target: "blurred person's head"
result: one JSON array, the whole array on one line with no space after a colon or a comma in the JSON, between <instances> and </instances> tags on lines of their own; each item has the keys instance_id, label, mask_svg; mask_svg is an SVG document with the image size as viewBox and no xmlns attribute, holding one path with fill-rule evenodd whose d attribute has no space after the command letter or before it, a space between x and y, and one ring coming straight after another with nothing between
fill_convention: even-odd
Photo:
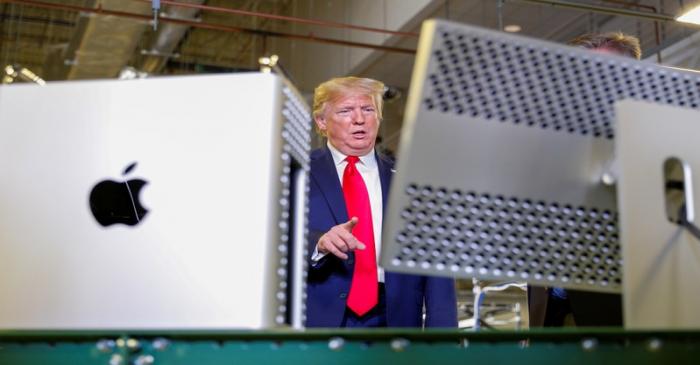
<instances>
[{"instance_id":1,"label":"blurred person's head","mask_svg":"<svg viewBox=\"0 0 700 365\"><path fill-rule=\"evenodd\" d=\"M579 36L570 41L569 45L590 49L602 53L606 53L629 57L637 59L641 59L641 50L639 38L619 32L608 32L606 33L592 33Z\"/></svg>"},{"instance_id":2,"label":"blurred person's head","mask_svg":"<svg viewBox=\"0 0 700 365\"><path fill-rule=\"evenodd\" d=\"M322 136L327 137L330 144L344 154L358 156L364 155L370 152L374 147L382 115L384 83L368 78L348 77L330 79L320 85L314 90L313 115L317 129Z\"/></svg>"}]
</instances>

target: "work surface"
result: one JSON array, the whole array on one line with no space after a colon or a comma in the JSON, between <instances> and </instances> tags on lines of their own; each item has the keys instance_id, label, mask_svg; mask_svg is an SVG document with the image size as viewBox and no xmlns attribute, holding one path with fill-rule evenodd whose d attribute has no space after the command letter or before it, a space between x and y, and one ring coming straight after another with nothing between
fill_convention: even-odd
<instances>
[{"instance_id":1,"label":"work surface","mask_svg":"<svg viewBox=\"0 0 700 365\"><path fill-rule=\"evenodd\" d=\"M98 364L121 365L176 364L380 364L388 365L401 364L603 364L700 364L700 332L640 331L629 332L618 329L554 329L531 331L492 331L472 332L384 329L380 330L296 330L246 331L159 332L137 331L122 332L72 331L51 332L41 331L0 331L0 364Z\"/></svg>"}]
</instances>

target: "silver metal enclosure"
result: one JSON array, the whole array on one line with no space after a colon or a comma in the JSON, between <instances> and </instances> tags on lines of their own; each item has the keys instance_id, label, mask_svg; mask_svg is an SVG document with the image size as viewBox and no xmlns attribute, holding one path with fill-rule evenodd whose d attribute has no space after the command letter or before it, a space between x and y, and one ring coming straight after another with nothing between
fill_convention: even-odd
<instances>
[{"instance_id":1,"label":"silver metal enclosure","mask_svg":"<svg viewBox=\"0 0 700 365\"><path fill-rule=\"evenodd\" d=\"M238 74L158 78L127 81L88 81L0 87L0 268L0 329L203 329L264 328L302 322L299 297L303 291L303 266L296 257L305 247L306 228L294 224L295 210L305 215L311 126L310 109L292 86L272 74ZM123 182L132 177L148 181L140 197L149 212L134 226L120 225L100 226L92 216L88 196L97 182L107 179ZM134 161L139 164L126 176L122 171Z\"/></svg>"},{"instance_id":2,"label":"silver metal enclosure","mask_svg":"<svg viewBox=\"0 0 700 365\"><path fill-rule=\"evenodd\" d=\"M618 126L618 136L616 150L621 169L618 200L622 212L620 221L621 241L625 261L624 270L624 324L627 329L696 329L700 327L700 286L697 281L700 276L700 241L685 228L669 220L665 207L666 201L664 171L664 163L670 159L677 159L682 162L684 170L684 208L690 210L686 218L697 226L700 161L697 138L700 134L700 112L692 110L636 101L624 101L617 104Z\"/></svg>"},{"instance_id":3,"label":"silver metal enclosure","mask_svg":"<svg viewBox=\"0 0 700 365\"><path fill-rule=\"evenodd\" d=\"M615 133L613 103L618 100L628 98L694 108L700 103L700 80L696 74L668 69L634 60L450 22L431 20L423 24L401 139L397 169L390 196L382 255L382 266L392 271L497 280L521 280L535 284L607 292L620 292L622 282L617 210L614 185L602 185L601 177L611 166Z\"/></svg>"}]
</instances>

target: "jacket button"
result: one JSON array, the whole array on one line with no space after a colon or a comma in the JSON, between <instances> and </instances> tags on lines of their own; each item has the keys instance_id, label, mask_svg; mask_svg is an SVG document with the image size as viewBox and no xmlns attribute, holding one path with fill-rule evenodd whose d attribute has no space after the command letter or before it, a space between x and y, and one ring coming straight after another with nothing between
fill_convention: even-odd
<instances>
[{"instance_id":1,"label":"jacket button","mask_svg":"<svg viewBox=\"0 0 700 365\"><path fill-rule=\"evenodd\" d=\"M351 266L354 262L354 260L350 258L351 259L347 259L346 261L348 265L349 263Z\"/></svg>"},{"instance_id":2,"label":"jacket button","mask_svg":"<svg viewBox=\"0 0 700 365\"><path fill-rule=\"evenodd\" d=\"M345 298L347 297L347 293L340 293L339 297L341 298Z\"/></svg>"}]
</instances>

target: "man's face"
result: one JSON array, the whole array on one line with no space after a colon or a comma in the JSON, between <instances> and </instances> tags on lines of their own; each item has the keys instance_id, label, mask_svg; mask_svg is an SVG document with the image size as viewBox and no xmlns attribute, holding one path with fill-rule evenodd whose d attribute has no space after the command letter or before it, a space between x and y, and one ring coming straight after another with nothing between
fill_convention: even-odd
<instances>
[{"instance_id":1,"label":"man's face","mask_svg":"<svg viewBox=\"0 0 700 365\"><path fill-rule=\"evenodd\" d=\"M356 94L349 94L332 102L327 104L323 114L318 116L315 120L320 130L325 132L330 143L343 154L357 156L365 155L373 149L379 126L379 121L377 117L377 111L371 96Z\"/></svg>"}]
</instances>

